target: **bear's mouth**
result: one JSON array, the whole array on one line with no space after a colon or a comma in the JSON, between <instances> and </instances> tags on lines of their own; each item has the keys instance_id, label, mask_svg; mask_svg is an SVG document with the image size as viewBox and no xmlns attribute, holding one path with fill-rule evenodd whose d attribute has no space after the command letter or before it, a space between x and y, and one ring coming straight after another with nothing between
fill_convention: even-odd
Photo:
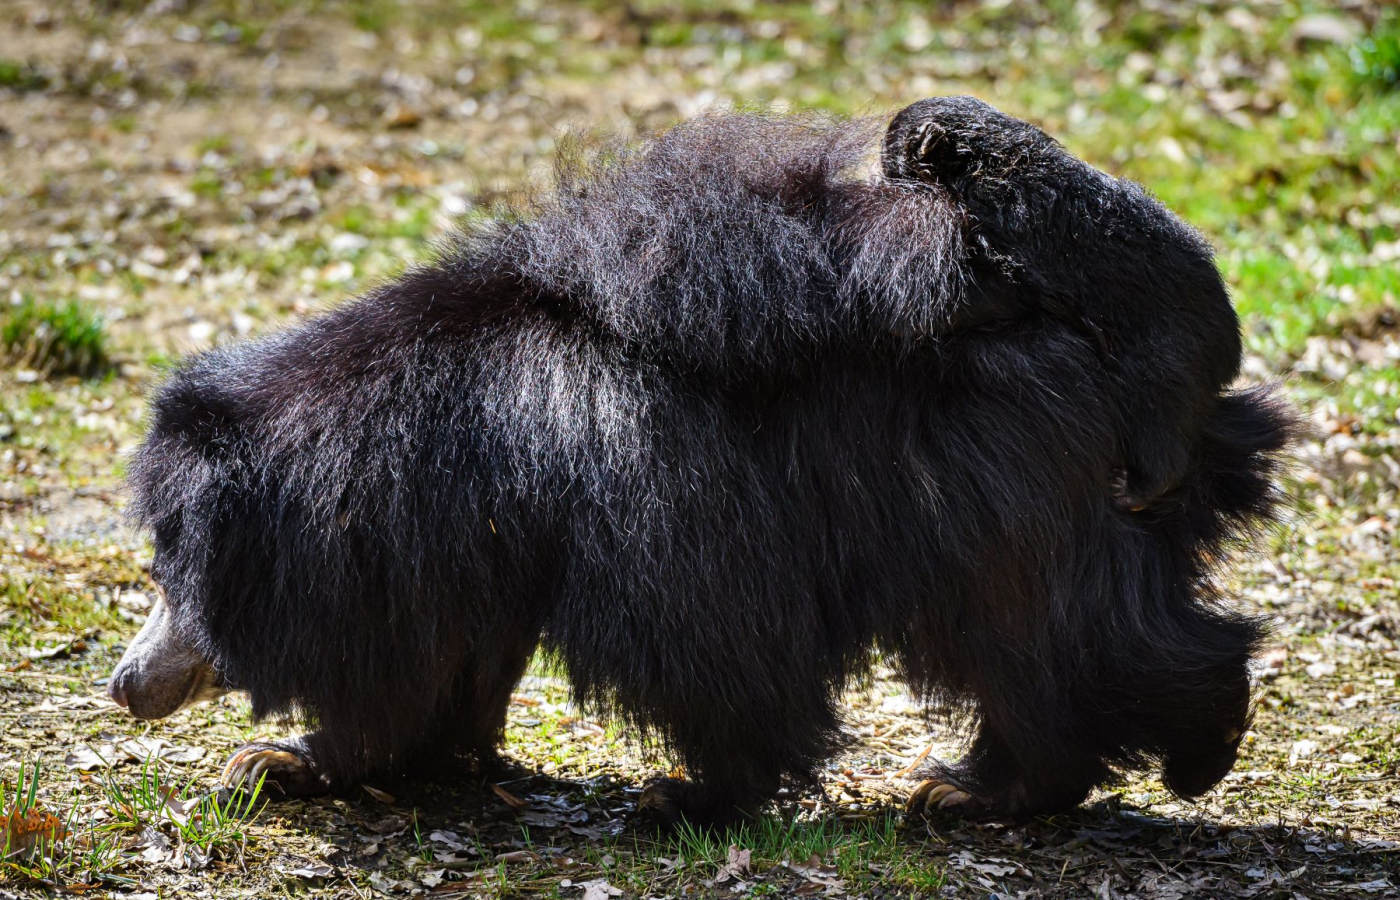
<instances>
[{"instance_id":1,"label":"bear's mouth","mask_svg":"<svg viewBox=\"0 0 1400 900\"><path fill-rule=\"evenodd\" d=\"M173 712L178 711L203 701L216 699L229 691L212 667L207 665L202 665L195 668L191 676L190 683L183 699Z\"/></svg>"}]
</instances>

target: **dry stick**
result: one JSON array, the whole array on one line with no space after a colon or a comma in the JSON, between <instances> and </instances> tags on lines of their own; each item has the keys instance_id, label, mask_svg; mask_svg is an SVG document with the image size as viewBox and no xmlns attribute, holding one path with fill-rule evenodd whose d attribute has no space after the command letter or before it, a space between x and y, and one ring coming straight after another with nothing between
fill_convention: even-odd
<instances>
[{"instance_id":1,"label":"dry stick","mask_svg":"<svg viewBox=\"0 0 1400 900\"><path fill-rule=\"evenodd\" d=\"M37 671L30 669L15 669L0 670L0 676L8 676L20 678L32 678L44 680L73 681L78 683L84 680L79 676L67 675Z\"/></svg>"},{"instance_id":2,"label":"dry stick","mask_svg":"<svg viewBox=\"0 0 1400 900\"><path fill-rule=\"evenodd\" d=\"M358 897L362 898L366 898L366 895L360 890L359 886L355 883L354 878L347 875L346 881Z\"/></svg>"},{"instance_id":3,"label":"dry stick","mask_svg":"<svg viewBox=\"0 0 1400 900\"><path fill-rule=\"evenodd\" d=\"M905 778L926 759L931 752L934 745L930 742L908 766L896 773L896 777Z\"/></svg>"}]
</instances>

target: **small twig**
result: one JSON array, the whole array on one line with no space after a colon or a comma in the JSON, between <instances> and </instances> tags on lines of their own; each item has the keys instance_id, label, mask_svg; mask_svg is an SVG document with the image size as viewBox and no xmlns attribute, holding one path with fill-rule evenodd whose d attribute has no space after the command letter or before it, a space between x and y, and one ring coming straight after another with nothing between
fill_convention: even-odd
<instances>
[{"instance_id":1,"label":"small twig","mask_svg":"<svg viewBox=\"0 0 1400 900\"><path fill-rule=\"evenodd\" d=\"M82 682L83 678L73 675L65 675L36 671L32 669L16 669L0 670L0 676L7 676L33 678L44 680Z\"/></svg>"},{"instance_id":2,"label":"small twig","mask_svg":"<svg viewBox=\"0 0 1400 900\"><path fill-rule=\"evenodd\" d=\"M896 777L906 778L928 757L932 750L934 745L930 742L908 766L896 773Z\"/></svg>"}]
</instances>

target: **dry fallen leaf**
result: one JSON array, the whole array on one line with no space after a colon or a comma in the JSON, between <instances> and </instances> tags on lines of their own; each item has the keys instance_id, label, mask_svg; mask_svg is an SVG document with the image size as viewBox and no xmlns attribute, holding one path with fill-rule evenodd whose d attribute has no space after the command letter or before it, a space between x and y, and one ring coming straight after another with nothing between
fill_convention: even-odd
<instances>
[{"instance_id":1,"label":"dry fallen leaf","mask_svg":"<svg viewBox=\"0 0 1400 900\"><path fill-rule=\"evenodd\" d=\"M582 900L608 900L613 897L619 896L623 893L621 889L611 885L606 880L599 880L580 882L576 886L583 888Z\"/></svg>"},{"instance_id":2,"label":"dry fallen leaf","mask_svg":"<svg viewBox=\"0 0 1400 900\"><path fill-rule=\"evenodd\" d=\"M310 864L298 868L286 871L287 876L309 882L317 882L332 877L335 873L334 867L324 864Z\"/></svg>"},{"instance_id":3,"label":"dry fallen leaf","mask_svg":"<svg viewBox=\"0 0 1400 900\"><path fill-rule=\"evenodd\" d=\"M728 850L728 859L720 868L714 880L714 884L718 885L731 881L744 881L752 875L751 849L740 849L737 844L731 844Z\"/></svg>"},{"instance_id":4,"label":"dry fallen leaf","mask_svg":"<svg viewBox=\"0 0 1400 900\"><path fill-rule=\"evenodd\" d=\"M197 809L200 804L200 799L196 797L180 800L177 789L167 786L161 786L158 792L163 799L165 813L179 825L184 826L189 824L191 813Z\"/></svg>"},{"instance_id":5,"label":"dry fallen leaf","mask_svg":"<svg viewBox=\"0 0 1400 900\"><path fill-rule=\"evenodd\" d=\"M104 733L98 736L99 743L86 742L72 750L65 758L65 764L68 768L83 771L91 771L128 762L143 763L151 759L173 763L187 763L199 761L206 756L207 751L204 747L176 746L163 739L146 736L130 738Z\"/></svg>"},{"instance_id":6,"label":"dry fallen leaf","mask_svg":"<svg viewBox=\"0 0 1400 900\"><path fill-rule=\"evenodd\" d=\"M828 895L836 895L845 892L845 882L838 875L838 870L833 866L824 864L818 854L814 853L804 862L797 862L790 860L784 861L783 865L805 878L813 886L819 886L825 889L824 893Z\"/></svg>"},{"instance_id":7,"label":"dry fallen leaf","mask_svg":"<svg viewBox=\"0 0 1400 900\"><path fill-rule=\"evenodd\" d=\"M992 877L1005 877L1022 871L1021 865L1002 858L978 858L970 851L964 850L949 856L949 862L958 867L970 869Z\"/></svg>"},{"instance_id":8,"label":"dry fallen leaf","mask_svg":"<svg viewBox=\"0 0 1400 900\"><path fill-rule=\"evenodd\" d=\"M510 807L517 809L525 806L526 802L507 791L499 785L492 785L493 792Z\"/></svg>"},{"instance_id":9,"label":"dry fallen leaf","mask_svg":"<svg viewBox=\"0 0 1400 900\"><path fill-rule=\"evenodd\" d=\"M539 855L531 851L523 850L498 853L495 858L498 862L514 863L521 862L536 862L540 859Z\"/></svg>"},{"instance_id":10,"label":"dry fallen leaf","mask_svg":"<svg viewBox=\"0 0 1400 900\"><path fill-rule=\"evenodd\" d=\"M1298 43L1314 42L1321 43L1350 44L1360 35L1360 26L1353 20L1336 15L1317 14L1301 17L1294 25L1291 32L1292 39Z\"/></svg>"},{"instance_id":11,"label":"dry fallen leaf","mask_svg":"<svg viewBox=\"0 0 1400 900\"><path fill-rule=\"evenodd\" d=\"M468 850L469 846L457 833L443 830L434 830L428 836L428 841L445 845L450 849L456 851ZM470 848L474 852L475 848Z\"/></svg>"},{"instance_id":12,"label":"dry fallen leaf","mask_svg":"<svg viewBox=\"0 0 1400 900\"><path fill-rule=\"evenodd\" d=\"M396 129L413 128L422 122L423 116L418 110L404 104L394 103L385 111L384 118L387 128Z\"/></svg>"},{"instance_id":13,"label":"dry fallen leaf","mask_svg":"<svg viewBox=\"0 0 1400 900\"><path fill-rule=\"evenodd\" d=\"M111 762L111 755L104 755L94 750L91 746L85 745L73 749L65 758L65 764L68 768L83 771L91 771L109 766Z\"/></svg>"},{"instance_id":14,"label":"dry fallen leaf","mask_svg":"<svg viewBox=\"0 0 1400 900\"><path fill-rule=\"evenodd\" d=\"M389 805L395 803L396 799L394 795L366 784L361 784L361 788L372 797L382 803Z\"/></svg>"},{"instance_id":15,"label":"dry fallen leaf","mask_svg":"<svg viewBox=\"0 0 1400 900\"><path fill-rule=\"evenodd\" d=\"M71 641L44 648L34 647L27 647L18 648L16 652L29 660L56 659L65 658L73 654L79 653L85 650L88 645L81 639L75 639Z\"/></svg>"},{"instance_id":16,"label":"dry fallen leaf","mask_svg":"<svg viewBox=\"0 0 1400 900\"><path fill-rule=\"evenodd\" d=\"M390 815L369 825L368 830L383 838L395 837L406 832L408 825L408 820L404 817Z\"/></svg>"}]
</instances>

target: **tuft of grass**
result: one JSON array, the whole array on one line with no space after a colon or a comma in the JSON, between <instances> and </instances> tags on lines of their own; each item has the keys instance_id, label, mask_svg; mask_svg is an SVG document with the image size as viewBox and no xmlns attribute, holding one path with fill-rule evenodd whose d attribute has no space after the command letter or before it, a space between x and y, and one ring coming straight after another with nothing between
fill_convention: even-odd
<instances>
[{"instance_id":1,"label":"tuft of grass","mask_svg":"<svg viewBox=\"0 0 1400 900\"><path fill-rule=\"evenodd\" d=\"M0 59L0 88L5 88L21 93L44 89L48 84L48 79L31 65L5 59Z\"/></svg>"},{"instance_id":2,"label":"tuft of grass","mask_svg":"<svg viewBox=\"0 0 1400 900\"><path fill-rule=\"evenodd\" d=\"M900 817L894 813L846 823L829 817L795 819L765 818L720 831L697 828L682 822L668 839L664 853L705 869L717 867L725 863L731 845L750 850L756 869L760 871L789 863L804 864L814 858L834 868L849 885L857 885L875 874L917 891L938 891L946 881L944 868L927 862L929 854L912 846L899 827Z\"/></svg>"},{"instance_id":3,"label":"tuft of grass","mask_svg":"<svg viewBox=\"0 0 1400 900\"><path fill-rule=\"evenodd\" d=\"M38 803L37 796L41 763L36 763L29 771L22 760L12 791L9 785L0 785L0 824L4 824L3 843L0 847L0 863L19 858L27 859L37 853L42 854L45 841L61 840L61 830L54 824L44 828L38 824L44 814Z\"/></svg>"},{"instance_id":4,"label":"tuft of grass","mask_svg":"<svg viewBox=\"0 0 1400 900\"><path fill-rule=\"evenodd\" d=\"M263 811L262 779L251 790L200 795L191 792L192 778L181 785L168 781L153 756L144 763L132 781L125 781L110 767L100 775L101 796L96 805L86 801L77 785L71 789L65 809L48 810L40 800L41 764L21 764L15 784L0 784L0 882L41 884L51 888L87 890L102 882L133 887L137 882L114 873L125 867L153 835L161 835L170 853L243 862L248 841L247 824Z\"/></svg>"},{"instance_id":5,"label":"tuft of grass","mask_svg":"<svg viewBox=\"0 0 1400 900\"><path fill-rule=\"evenodd\" d=\"M201 156L210 152L223 153L229 150L232 142L230 137L226 134L215 134L200 139L195 146L196 153Z\"/></svg>"},{"instance_id":6,"label":"tuft of grass","mask_svg":"<svg viewBox=\"0 0 1400 900\"><path fill-rule=\"evenodd\" d=\"M50 375L72 375L91 377L102 374L109 366L104 325L100 318L75 300L53 302L25 298L0 310L0 357L8 365L32 368Z\"/></svg>"},{"instance_id":7,"label":"tuft of grass","mask_svg":"<svg viewBox=\"0 0 1400 900\"><path fill-rule=\"evenodd\" d=\"M425 864L431 864L434 860L433 849L430 843L425 842L417 808L412 811L412 826L417 858Z\"/></svg>"},{"instance_id":8,"label":"tuft of grass","mask_svg":"<svg viewBox=\"0 0 1400 900\"><path fill-rule=\"evenodd\" d=\"M0 843L0 881L26 881L54 886L66 882L88 884L100 878L120 883L127 880L104 874L121 864L121 847L117 837L106 832L103 826L90 819L83 828L74 828L81 800L75 787L66 810L50 811L40 803L38 795L43 766L37 761L27 766L22 760L15 784L0 783L0 826L3 830L3 839Z\"/></svg>"},{"instance_id":9,"label":"tuft of grass","mask_svg":"<svg viewBox=\"0 0 1400 900\"><path fill-rule=\"evenodd\" d=\"M241 859L247 843L246 823L261 812L267 801L261 801L265 774L250 791L222 791L200 795L193 791L193 777L179 785L163 777L157 760L152 756L143 763L133 782L125 783L108 767L100 779L109 817L107 827L136 834L151 828L166 830L187 847L195 848L205 855Z\"/></svg>"},{"instance_id":10,"label":"tuft of grass","mask_svg":"<svg viewBox=\"0 0 1400 900\"><path fill-rule=\"evenodd\" d=\"M1390 18L1379 25L1369 34L1354 45L1350 53L1353 72L1359 81L1393 88L1400 85L1400 18Z\"/></svg>"}]
</instances>

